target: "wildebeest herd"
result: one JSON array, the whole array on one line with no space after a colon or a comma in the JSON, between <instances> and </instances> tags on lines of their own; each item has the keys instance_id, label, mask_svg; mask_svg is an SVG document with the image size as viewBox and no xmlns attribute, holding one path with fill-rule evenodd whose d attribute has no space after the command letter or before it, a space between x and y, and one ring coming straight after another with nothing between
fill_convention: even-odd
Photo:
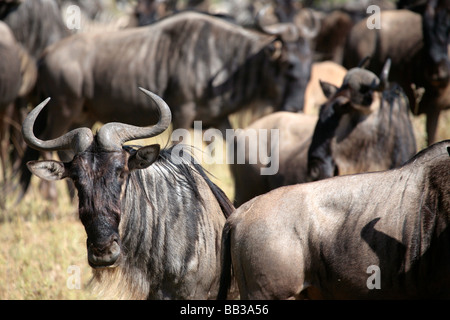
<instances>
[{"instance_id":1,"label":"wildebeest herd","mask_svg":"<svg viewBox=\"0 0 450 320\"><path fill-rule=\"evenodd\" d=\"M1 162L4 192L19 188L18 202L27 194L32 174L50 182L67 178L70 190L76 190L79 216L87 235L87 260L93 271L93 280L106 288L114 283L124 297L136 299L246 299L447 298L450 294L450 237L447 230L450 219L450 140L435 141L439 112L450 107L450 0L376 2L376 12L368 18L366 9L325 8L320 1L310 9L311 3L291 0L223 2L223 7L247 13L245 22L232 10L221 12L207 1L185 1L183 10L177 1L139 0L133 13L138 25L111 31L106 23L102 32L71 32L62 18L63 0L0 0L0 64ZM256 119L235 132L225 147L233 150L229 165L235 187L235 199L229 199L192 155L192 146L177 144L165 147L155 144L134 147L126 142L158 136L172 126L173 130L191 128L195 121L201 121L203 128L217 128L224 138L233 127L228 116L246 109ZM418 151L411 117L425 112L428 147ZM260 169L274 165L252 156L261 149L271 150L271 162L276 161L276 174L262 175ZM277 139L260 133L276 130ZM42 190L51 199L51 184ZM334 61L321 64L321 57L331 57ZM202 10L186 10L200 2ZM255 149L246 143L250 138L257 142ZM97 122L105 124L96 131L91 129ZM71 1L81 7L89 5L82 1ZM269 105L272 113L262 116ZM60 160L52 159L55 150Z\"/></svg>"}]
</instances>

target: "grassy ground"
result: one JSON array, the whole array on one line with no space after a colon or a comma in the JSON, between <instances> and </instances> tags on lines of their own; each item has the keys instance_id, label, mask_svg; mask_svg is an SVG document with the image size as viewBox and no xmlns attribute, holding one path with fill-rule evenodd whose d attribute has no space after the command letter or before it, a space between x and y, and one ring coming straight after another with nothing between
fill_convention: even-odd
<instances>
[{"instance_id":1,"label":"grassy ground","mask_svg":"<svg viewBox=\"0 0 450 320\"><path fill-rule=\"evenodd\" d=\"M0 211L0 278L0 299L99 299L87 286L91 273L86 256L86 236L82 224L78 221L76 206L71 203L67 195L64 182L57 182L59 195L59 201L56 205L49 203L42 199L38 192L39 179L33 178L32 188L20 205L15 205L12 199L8 199ZM204 165L214 175L213 180L222 188L232 200L234 194L233 185L227 164ZM438 140L450 139L450 110L442 115L439 127ZM425 147L424 120L422 116L414 118L414 123L418 145L420 149ZM165 146L167 137L155 141Z\"/></svg>"}]
</instances>

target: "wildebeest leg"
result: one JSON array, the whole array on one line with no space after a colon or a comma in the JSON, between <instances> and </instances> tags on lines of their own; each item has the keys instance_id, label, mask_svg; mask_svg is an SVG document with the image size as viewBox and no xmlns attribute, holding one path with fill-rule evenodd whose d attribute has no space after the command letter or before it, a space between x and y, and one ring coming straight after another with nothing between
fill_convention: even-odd
<instances>
[{"instance_id":1,"label":"wildebeest leg","mask_svg":"<svg viewBox=\"0 0 450 320\"><path fill-rule=\"evenodd\" d=\"M260 176L259 168L255 168L255 166L245 163L241 164L237 163L237 159L235 154L234 162L230 164L230 171L232 175L234 180L235 192L234 205L237 207L249 200L255 197L268 191L267 183L265 178ZM235 152L239 152L236 149Z\"/></svg>"},{"instance_id":2,"label":"wildebeest leg","mask_svg":"<svg viewBox=\"0 0 450 320\"><path fill-rule=\"evenodd\" d=\"M186 143L184 136L184 132L181 139L181 136L174 132L178 129L183 129L187 130L191 129L196 115L195 108L195 103L187 103L179 106L172 107L172 123L173 133L171 137L171 143L176 144L180 143L185 144L189 144L189 139Z\"/></svg>"},{"instance_id":3,"label":"wildebeest leg","mask_svg":"<svg viewBox=\"0 0 450 320\"><path fill-rule=\"evenodd\" d=\"M12 112L13 104L11 103L4 110L0 112L1 125L0 132L0 142L1 146L0 151L0 160L2 168L3 182L6 182L7 178L7 163L9 144L9 140L8 133L10 125L10 121Z\"/></svg>"},{"instance_id":4,"label":"wildebeest leg","mask_svg":"<svg viewBox=\"0 0 450 320\"><path fill-rule=\"evenodd\" d=\"M27 108L28 102L26 98L17 98L15 101L15 105L13 109L12 120L9 133L10 139L14 147L12 149L10 153L10 159L12 166L12 171L16 173L19 168L22 157L23 158L25 150L27 146L23 139L21 131L21 125L26 116L27 112Z\"/></svg>"},{"instance_id":5,"label":"wildebeest leg","mask_svg":"<svg viewBox=\"0 0 450 320\"><path fill-rule=\"evenodd\" d=\"M426 123L427 139L428 145L429 145L433 144L436 140L436 134L438 123L440 112L440 110L438 106L434 105L430 105L428 110L426 114Z\"/></svg>"},{"instance_id":6,"label":"wildebeest leg","mask_svg":"<svg viewBox=\"0 0 450 320\"><path fill-rule=\"evenodd\" d=\"M223 138L225 139L226 137L226 132L228 129L232 129L232 126L229 120L228 116L226 116L226 117L222 119L217 127L217 128L221 133Z\"/></svg>"},{"instance_id":7,"label":"wildebeest leg","mask_svg":"<svg viewBox=\"0 0 450 320\"><path fill-rule=\"evenodd\" d=\"M227 129L232 129L232 126L227 116L224 116L226 117L222 119L218 122L218 126L214 124L207 126L213 128L220 131L220 136L222 137L224 144L225 142ZM218 138L214 132L214 135L212 135L204 136L205 142L207 147L208 147L213 143L220 143L220 141L216 141ZM203 129L207 129L204 126ZM218 144L214 145L218 147Z\"/></svg>"},{"instance_id":8,"label":"wildebeest leg","mask_svg":"<svg viewBox=\"0 0 450 320\"><path fill-rule=\"evenodd\" d=\"M173 107L172 110L172 116L173 130L180 128L186 129L190 129L192 127L196 114L196 110L195 112L196 107L194 102L190 102L184 104L179 107Z\"/></svg>"}]
</instances>

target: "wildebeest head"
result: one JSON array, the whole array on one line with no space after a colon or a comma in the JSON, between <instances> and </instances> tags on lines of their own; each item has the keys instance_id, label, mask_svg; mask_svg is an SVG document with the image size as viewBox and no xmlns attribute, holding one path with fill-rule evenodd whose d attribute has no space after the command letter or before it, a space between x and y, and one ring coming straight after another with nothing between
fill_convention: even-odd
<instances>
[{"instance_id":1,"label":"wildebeest head","mask_svg":"<svg viewBox=\"0 0 450 320\"><path fill-rule=\"evenodd\" d=\"M424 14L422 16L423 21L422 25L427 59L425 74L434 86L445 87L450 79L450 64L448 56L448 44L450 40L450 9L448 0L431 0L427 2Z\"/></svg>"},{"instance_id":2,"label":"wildebeest head","mask_svg":"<svg viewBox=\"0 0 450 320\"><path fill-rule=\"evenodd\" d=\"M78 192L79 202L79 216L85 228L87 235L87 248L89 265L94 268L110 266L116 266L121 253L121 246L119 234L119 225L121 217L121 200L127 178L131 171L148 167L159 157L160 145L145 146L135 151L128 151L121 147L124 143L131 140L148 138L159 134L168 128L171 122L171 112L166 103L158 96L142 88L140 89L154 100L160 112L160 120L156 125L149 127L137 127L125 124L112 122L104 125L95 136L89 128L81 128L73 130L56 139L45 141L38 139L33 132L34 123L39 113L48 102L50 97L32 110L25 120L22 127L24 139L30 147L43 151L66 150L71 150L75 152L75 156L70 162L48 161L31 161L27 164L29 169L38 177L48 180L71 179L74 183Z\"/></svg>"},{"instance_id":3,"label":"wildebeest head","mask_svg":"<svg viewBox=\"0 0 450 320\"><path fill-rule=\"evenodd\" d=\"M310 44L311 38L316 36L320 28L318 20L308 11L303 11L310 15L312 23L312 27L306 27L307 23L296 23L289 21L284 21L277 23L268 25L262 20L267 19L267 7L259 12L257 19L259 27L267 34L276 35L280 41L275 43L276 50L273 56L277 60L280 71L277 73L285 75L283 80L276 83L283 92L282 96L283 100L281 106L281 110L297 112L303 110L304 98L304 94L310 77L313 55Z\"/></svg>"},{"instance_id":4,"label":"wildebeest head","mask_svg":"<svg viewBox=\"0 0 450 320\"><path fill-rule=\"evenodd\" d=\"M378 92L383 90L387 85L387 80L390 67L390 59L388 59L383 68L380 78L370 71L359 67L350 69L347 73L340 88L326 82L320 82L324 95L329 99L321 107L318 120L313 135L311 144L308 153L308 161L307 172L309 181L314 181L334 176L339 174L339 170L332 156L331 147L331 140L334 137L344 115L350 115L349 119L357 119L351 121L360 121L369 115L373 110L374 106L381 104L381 98Z\"/></svg>"}]
</instances>

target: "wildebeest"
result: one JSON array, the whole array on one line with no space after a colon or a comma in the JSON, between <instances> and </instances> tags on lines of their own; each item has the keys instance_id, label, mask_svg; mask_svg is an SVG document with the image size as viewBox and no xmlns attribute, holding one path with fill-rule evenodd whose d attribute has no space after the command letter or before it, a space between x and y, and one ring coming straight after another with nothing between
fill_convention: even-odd
<instances>
[{"instance_id":1,"label":"wildebeest","mask_svg":"<svg viewBox=\"0 0 450 320\"><path fill-rule=\"evenodd\" d=\"M371 56L369 69L379 72L386 58L390 57L392 61L392 80L398 82L408 96L413 113L418 114L425 113L427 117L427 132L429 145L435 141L435 136L440 110L450 108L450 104L439 104L449 99L441 99L449 82L450 66L447 50L450 37L450 8L448 0L432 0L427 2L426 10L422 15L406 10L389 10L381 12L379 18L379 28L368 29L366 18L353 27L348 37L344 62L344 67L352 66L366 56ZM416 96L414 91L411 87L412 83L417 87L423 87L425 92L420 102L416 107Z\"/></svg>"},{"instance_id":2,"label":"wildebeest","mask_svg":"<svg viewBox=\"0 0 450 320\"><path fill-rule=\"evenodd\" d=\"M138 93L136 86L143 86L160 95L171 106L174 128L190 128L194 120L202 120L204 129L210 126L229 128L228 115L247 105L258 102L288 109L299 108L303 102L302 95L310 75L301 74L302 67L296 67L303 62L296 53L286 49L286 43L293 39L290 34L293 29L284 24L272 27L271 32L282 31L279 37L245 29L224 20L207 15L193 12L184 12L162 20L150 26L95 34L79 34L63 40L48 48L40 62L38 84L40 93L53 98L47 110L48 116L36 130L44 140L59 136L73 127L84 125L91 127L96 121L107 122L118 120L135 125L145 125L156 122L155 111ZM22 170L22 186L25 191L31 178ZM37 159L38 155L28 148L24 161Z\"/></svg>"},{"instance_id":3,"label":"wildebeest","mask_svg":"<svg viewBox=\"0 0 450 320\"><path fill-rule=\"evenodd\" d=\"M142 90L155 101L161 117L157 124L149 127L138 127L116 122L104 124L94 136L89 128L75 129L55 139L44 141L36 137L33 132L34 123L48 99L32 110L25 120L22 128L25 141L32 147L42 151L72 149L75 153L73 160L65 163L51 160L33 161L28 163L29 169L40 178L51 180L68 178L73 181L78 192L80 219L87 233L87 255L89 264L94 270L94 279L107 286L114 282L120 294L130 298L165 299L203 299L215 297L217 293L220 269L220 245L222 229L226 218L233 210L233 206L224 193L207 176L201 167L189 156L179 150L174 153L172 149L161 150L159 145L144 146L136 150L122 147L127 141L155 136L167 129L171 122L171 112L166 103L153 93Z\"/></svg>"},{"instance_id":4,"label":"wildebeest","mask_svg":"<svg viewBox=\"0 0 450 320\"><path fill-rule=\"evenodd\" d=\"M1 144L0 157L4 180L6 177L7 167L6 163L9 156L12 151L9 142L19 142L20 138L17 130L14 130L14 120L18 118L18 111L14 107L14 101L28 94L33 88L36 78L36 68L33 60L16 40L11 30L4 22L0 21L0 116L0 140Z\"/></svg>"},{"instance_id":5,"label":"wildebeest","mask_svg":"<svg viewBox=\"0 0 450 320\"><path fill-rule=\"evenodd\" d=\"M410 117L408 101L399 85L387 81L390 62L388 60L379 79L372 71L354 67L348 71L340 88L325 82L321 82L324 93L328 98L327 102L322 106L318 117L309 115L279 112L261 118L236 135L234 145L236 154L246 154L242 165L236 158L230 168L235 181L235 204L239 205L258 195L281 186L317 180L338 175L389 169L400 166L416 153L416 144ZM260 147L265 144L267 149L272 151L272 163L264 163L260 161L250 163L251 154L249 148L250 142L245 144L243 139L254 136ZM279 139L265 139L264 135L260 135L261 129L266 130L274 129L279 130ZM261 168L275 166L273 162L278 160L278 171L273 175L260 175Z\"/></svg>"},{"instance_id":6,"label":"wildebeest","mask_svg":"<svg viewBox=\"0 0 450 320\"><path fill-rule=\"evenodd\" d=\"M342 10L333 10L335 11L324 13L326 12L315 11L315 14L320 17L321 25L320 31L314 41L315 56L316 61L332 60L337 63L341 64L343 60L344 54L345 43L347 36L353 25L353 22L351 16Z\"/></svg>"},{"instance_id":7,"label":"wildebeest","mask_svg":"<svg viewBox=\"0 0 450 320\"><path fill-rule=\"evenodd\" d=\"M231 260L242 299L275 299L304 298L347 299L440 298L448 298L450 294L450 230L449 226L450 200L450 139L435 144L420 152L402 167L388 171L342 176L309 183L283 187L253 199L239 207L228 219L224 228L224 270L219 298L225 298L227 279L230 275Z\"/></svg>"}]
</instances>

